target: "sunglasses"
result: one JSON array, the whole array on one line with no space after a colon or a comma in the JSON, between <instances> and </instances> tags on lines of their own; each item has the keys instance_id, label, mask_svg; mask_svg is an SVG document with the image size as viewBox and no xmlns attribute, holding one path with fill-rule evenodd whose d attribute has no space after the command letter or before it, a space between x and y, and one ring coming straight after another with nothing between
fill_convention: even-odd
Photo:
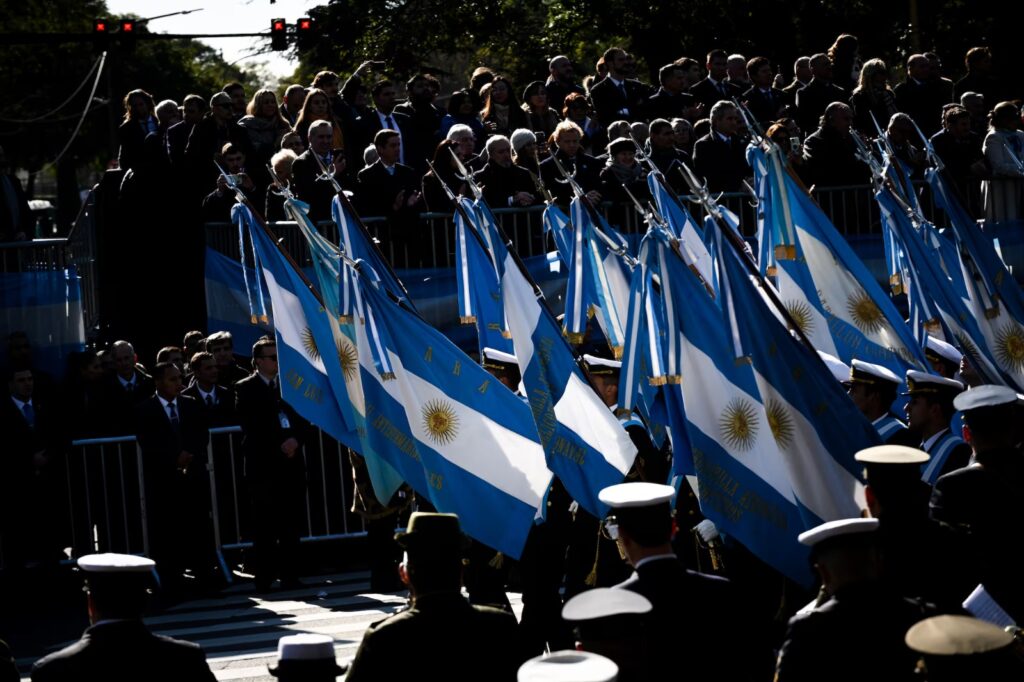
<instances>
[{"instance_id":1,"label":"sunglasses","mask_svg":"<svg viewBox=\"0 0 1024 682\"><path fill-rule=\"evenodd\" d=\"M279 357L275 354L271 355L263 355L256 359L271 359L276 361Z\"/></svg>"}]
</instances>

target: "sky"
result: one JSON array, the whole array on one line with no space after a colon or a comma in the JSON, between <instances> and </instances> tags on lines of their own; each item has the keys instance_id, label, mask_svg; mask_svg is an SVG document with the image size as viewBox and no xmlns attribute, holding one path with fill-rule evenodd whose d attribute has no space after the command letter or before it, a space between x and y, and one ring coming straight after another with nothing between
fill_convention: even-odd
<instances>
[{"instance_id":1,"label":"sky","mask_svg":"<svg viewBox=\"0 0 1024 682\"><path fill-rule=\"evenodd\" d=\"M184 10L203 9L189 14L155 19L149 25L149 30L155 33L235 33L268 32L273 18L284 18L290 25L307 12L309 8L326 3L326 0L278 0L273 4L267 0L107 0L107 5L112 14L133 14L145 18ZM239 60L239 65L250 68L255 63L264 62L269 73L279 78L291 75L298 63L281 56L286 53L271 52L250 58L245 57L256 50L260 38L217 38L204 41L220 51L228 62Z\"/></svg>"}]
</instances>

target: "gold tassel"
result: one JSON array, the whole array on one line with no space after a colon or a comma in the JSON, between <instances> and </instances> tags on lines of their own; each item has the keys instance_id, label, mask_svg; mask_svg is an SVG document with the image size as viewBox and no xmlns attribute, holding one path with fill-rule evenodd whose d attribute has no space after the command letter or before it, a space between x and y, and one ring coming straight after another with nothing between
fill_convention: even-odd
<instances>
[{"instance_id":1,"label":"gold tassel","mask_svg":"<svg viewBox=\"0 0 1024 682\"><path fill-rule=\"evenodd\" d=\"M565 334L566 337L570 343L575 345L580 344L584 341L585 334L583 333L570 332L566 331Z\"/></svg>"},{"instance_id":2,"label":"gold tassel","mask_svg":"<svg viewBox=\"0 0 1024 682\"><path fill-rule=\"evenodd\" d=\"M682 377L679 375L669 375L665 377L665 379L667 384L674 385L678 385L682 383Z\"/></svg>"},{"instance_id":3,"label":"gold tassel","mask_svg":"<svg viewBox=\"0 0 1024 682\"><path fill-rule=\"evenodd\" d=\"M506 339L511 339L512 337L511 333L506 330L501 331L501 336Z\"/></svg>"},{"instance_id":4,"label":"gold tassel","mask_svg":"<svg viewBox=\"0 0 1024 682\"><path fill-rule=\"evenodd\" d=\"M338 319L339 324L351 324L353 321L353 315L341 315Z\"/></svg>"},{"instance_id":5,"label":"gold tassel","mask_svg":"<svg viewBox=\"0 0 1024 682\"><path fill-rule=\"evenodd\" d=\"M384 372L380 374L383 381L393 380L397 379L394 372Z\"/></svg>"},{"instance_id":6,"label":"gold tassel","mask_svg":"<svg viewBox=\"0 0 1024 682\"><path fill-rule=\"evenodd\" d=\"M503 567L504 561L504 557L502 552L497 552L492 559L488 562L488 566L499 570Z\"/></svg>"},{"instance_id":7,"label":"gold tassel","mask_svg":"<svg viewBox=\"0 0 1024 682\"><path fill-rule=\"evenodd\" d=\"M777 276L777 266L772 265L774 266L768 266L766 270L768 276L773 277Z\"/></svg>"},{"instance_id":8,"label":"gold tassel","mask_svg":"<svg viewBox=\"0 0 1024 682\"><path fill-rule=\"evenodd\" d=\"M614 359L621 360L624 350L623 346L614 346L610 349L612 350Z\"/></svg>"},{"instance_id":9,"label":"gold tassel","mask_svg":"<svg viewBox=\"0 0 1024 682\"><path fill-rule=\"evenodd\" d=\"M268 316L264 314L260 316L260 321L264 324L268 324L269 320Z\"/></svg>"},{"instance_id":10,"label":"gold tassel","mask_svg":"<svg viewBox=\"0 0 1024 682\"><path fill-rule=\"evenodd\" d=\"M655 386L659 386L667 384L667 377L663 376L659 376L657 377L650 377L649 380L650 385Z\"/></svg>"},{"instance_id":11,"label":"gold tassel","mask_svg":"<svg viewBox=\"0 0 1024 682\"><path fill-rule=\"evenodd\" d=\"M469 316L459 316L460 323L466 325L471 324L475 324L477 320L476 316L471 315Z\"/></svg>"},{"instance_id":12,"label":"gold tassel","mask_svg":"<svg viewBox=\"0 0 1024 682\"><path fill-rule=\"evenodd\" d=\"M624 408L617 408L614 413L617 418L627 418L632 415L632 411L628 409Z\"/></svg>"},{"instance_id":13,"label":"gold tassel","mask_svg":"<svg viewBox=\"0 0 1024 682\"><path fill-rule=\"evenodd\" d=\"M585 584L592 587L596 585L597 581L597 571L598 565L601 535L601 527L599 522L597 540L595 551L595 559L591 570L585 578Z\"/></svg>"},{"instance_id":14,"label":"gold tassel","mask_svg":"<svg viewBox=\"0 0 1024 682\"><path fill-rule=\"evenodd\" d=\"M742 356L735 359L735 366L752 365L752 360L750 356Z\"/></svg>"},{"instance_id":15,"label":"gold tassel","mask_svg":"<svg viewBox=\"0 0 1024 682\"><path fill-rule=\"evenodd\" d=\"M793 260L796 258L795 245L779 245L775 247L775 256L776 260Z\"/></svg>"},{"instance_id":16,"label":"gold tassel","mask_svg":"<svg viewBox=\"0 0 1024 682\"><path fill-rule=\"evenodd\" d=\"M939 332L941 328L940 324L937 318L932 318L934 319L929 320L924 323L924 328L929 332Z\"/></svg>"},{"instance_id":17,"label":"gold tassel","mask_svg":"<svg viewBox=\"0 0 1024 682\"><path fill-rule=\"evenodd\" d=\"M257 324L257 316L254 314L252 314L250 320L251 324Z\"/></svg>"},{"instance_id":18,"label":"gold tassel","mask_svg":"<svg viewBox=\"0 0 1024 682\"><path fill-rule=\"evenodd\" d=\"M587 319L589 320L593 318L596 313L596 307L592 305L588 308L587 313Z\"/></svg>"}]
</instances>

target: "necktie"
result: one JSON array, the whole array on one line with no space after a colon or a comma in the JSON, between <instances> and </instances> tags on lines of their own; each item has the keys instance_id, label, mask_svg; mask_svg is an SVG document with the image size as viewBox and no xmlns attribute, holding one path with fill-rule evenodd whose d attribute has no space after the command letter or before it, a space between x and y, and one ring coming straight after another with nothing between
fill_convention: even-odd
<instances>
[{"instance_id":1,"label":"necktie","mask_svg":"<svg viewBox=\"0 0 1024 682\"><path fill-rule=\"evenodd\" d=\"M31 403L25 403L22 409L24 417L30 428L34 429L35 425L35 418L34 409Z\"/></svg>"},{"instance_id":2,"label":"necktie","mask_svg":"<svg viewBox=\"0 0 1024 682\"><path fill-rule=\"evenodd\" d=\"M395 125L391 115L389 114L386 118L386 124L387 128L393 130L397 130L397 127Z\"/></svg>"},{"instance_id":3,"label":"necktie","mask_svg":"<svg viewBox=\"0 0 1024 682\"><path fill-rule=\"evenodd\" d=\"M270 385L269 383L271 389L276 392L278 388L277 378L275 376L272 380L271 378Z\"/></svg>"},{"instance_id":4,"label":"necktie","mask_svg":"<svg viewBox=\"0 0 1024 682\"><path fill-rule=\"evenodd\" d=\"M626 90L625 86L624 81L620 81L618 84L618 88L624 100L627 96Z\"/></svg>"},{"instance_id":5,"label":"necktie","mask_svg":"<svg viewBox=\"0 0 1024 682\"><path fill-rule=\"evenodd\" d=\"M168 409L169 419L172 425L177 426L179 422L178 414L174 403L168 403Z\"/></svg>"},{"instance_id":6,"label":"necktie","mask_svg":"<svg viewBox=\"0 0 1024 682\"><path fill-rule=\"evenodd\" d=\"M130 382L126 384L125 385L126 392L131 393L134 391L134 382Z\"/></svg>"},{"instance_id":7,"label":"necktie","mask_svg":"<svg viewBox=\"0 0 1024 682\"><path fill-rule=\"evenodd\" d=\"M719 81L718 86L719 91L723 96L727 94L726 87L724 82L720 82Z\"/></svg>"},{"instance_id":8,"label":"necktie","mask_svg":"<svg viewBox=\"0 0 1024 682\"><path fill-rule=\"evenodd\" d=\"M207 406L209 407L213 407L214 406L214 402L213 395L209 393L206 397L205 401Z\"/></svg>"}]
</instances>

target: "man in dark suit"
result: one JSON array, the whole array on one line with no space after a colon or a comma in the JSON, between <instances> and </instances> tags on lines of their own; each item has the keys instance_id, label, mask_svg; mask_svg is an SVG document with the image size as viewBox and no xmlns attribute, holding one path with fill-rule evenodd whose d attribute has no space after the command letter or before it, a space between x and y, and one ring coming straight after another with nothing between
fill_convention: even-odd
<instances>
[{"instance_id":1,"label":"man in dark suit","mask_svg":"<svg viewBox=\"0 0 1024 682\"><path fill-rule=\"evenodd\" d=\"M33 229L34 219L30 210L26 195L18 178L13 174L8 160L2 147L0 147L0 241L19 241L34 238Z\"/></svg>"},{"instance_id":2,"label":"man in dark suit","mask_svg":"<svg viewBox=\"0 0 1024 682\"><path fill-rule=\"evenodd\" d=\"M276 341L265 337L255 343L252 354L255 371L250 377L236 384L236 409L243 432L242 448L245 468L245 477L252 504L252 517L255 585L258 592L267 592L276 576L280 578L283 589L298 587L298 552L304 507L305 473L302 443L308 424L281 398Z\"/></svg>"},{"instance_id":3,"label":"man in dark suit","mask_svg":"<svg viewBox=\"0 0 1024 682\"><path fill-rule=\"evenodd\" d=\"M590 96L594 111L600 123L606 126L615 120L640 121L644 120L646 101L650 94L648 86L637 80L628 78L626 73L627 53L620 48L614 47L605 51L603 58L609 75L590 89Z\"/></svg>"},{"instance_id":4,"label":"man in dark suit","mask_svg":"<svg viewBox=\"0 0 1024 682\"><path fill-rule=\"evenodd\" d=\"M153 379L136 365L137 358L133 345L126 341L120 340L111 345L110 352L113 362L114 374L104 379L103 396L104 419L111 435L122 435L134 433L134 412L137 405L152 395L154 391Z\"/></svg>"},{"instance_id":5,"label":"man in dark suit","mask_svg":"<svg viewBox=\"0 0 1024 682\"><path fill-rule=\"evenodd\" d=\"M942 83L931 79L931 62L924 54L914 54L909 57L907 63L907 79L894 88L897 107L900 111L908 114L917 124L925 135L931 136L941 128L943 105L951 102L951 92L947 92Z\"/></svg>"},{"instance_id":6,"label":"man in dark suit","mask_svg":"<svg viewBox=\"0 0 1024 682\"><path fill-rule=\"evenodd\" d=\"M462 572L461 551L463 541L457 515L416 512L411 516L407 531L396 535L396 540L406 551L406 561L399 567L401 579L410 589L410 608L370 626L364 636L346 677L347 682L408 679L421 671L423 660L433 660L449 680L489 680L512 682L523 659L515 616L503 610L470 604L460 593Z\"/></svg>"},{"instance_id":7,"label":"man in dark suit","mask_svg":"<svg viewBox=\"0 0 1024 682\"><path fill-rule=\"evenodd\" d=\"M437 79L430 75L421 73L413 76L406 84L409 100L394 107L393 117L403 135L404 163L412 167L421 175L427 172L426 160L432 158L435 148L441 139L440 126L446 112L434 104L435 91L441 87ZM406 121L402 130L403 123L400 117L405 117Z\"/></svg>"},{"instance_id":8,"label":"man in dark suit","mask_svg":"<svg viewBox=\"0 0 1024 682\"><path fill-rule=\"evenodd\" d=\"M965 62L966 76L955 83L953 93L955 100L960 101L964 94L970 92L981 94L986 104L991 107L1005 98L1006 84L993 74L992 53L988 47L975 47L968 50L965 56Z\"/></svg>"},{"instance_id":9,"label":"man in dark suit","mask_svg":"<svg viewBox=\"0 0 1024 682\"><path fill-rule=\"evenodd\" d=\"M745 158L745 146L738 134L741 123L740 113L733 104L723 101L715 105L711 110L711 132L697 141L694 146L693 160L695 172L706 179L710 192L737 192L743 190L742 180L752 174Z\"/></svg>"},{"instance_id":10,"label":"man in dark suit","mask_svg":"<svg viewBox=\"0 0 1024 682\"><path fill-rule=\"evenodd\" d=\"M600 185L601 162L581 150L582 131L578 125L571 121L562 121L556 127L552 136L557 148L555 153L564 169L575 177L576 182L595 205L600 202L602 197L598 189ZM550 157L540 163L540 173L544 184L559 205L568 205L573 198L573 191L568 182L562 176Z\"/></svg>"},{"instance_id":11,"label":"man in dark suit","mask_svg":"<svg viewBox=\"0 0 1024 682\"><path fill-rule=\"evenodd\" d=\"M741 97L754 118L764 132L774 122L791 102L790 97L783 91L772 87L774 76L770 61L765 57L755 57L748 62L747 69L752 85Z\"/></svg>"},{"instance_id":12,"label":"man in dark suit","mask_svg":"<svg viewBox=\"0 0 1024 682\"><path fill-rule=\"evenodd\" d=\"M728 73L728 55L726 51L719 49L715 49L708 52L706 65L708 76L690 88L690 94L696 98L697 102L703 104L705 112L710 112L716 103L723 100L730 101L734 98L739 98L743 92L740 88L726 80Z\"/></svg>"},{"instance_id":13,"label":"man in dark suit","mask_svg":"<svg viewBox=\"0 0 1024 682\"><path fill-rule=\"evenodd\" d=\"M325 120L318 120L311 124L308 132L309 148L295 159L292 166L292 189L296 198L308 204L310 208L308 215L314 223L331 219L331 204L337 192L331 178L325 175L321 169L321 165L333 174L334 181L341 185L346 172L347 164L345 154L340 150L331 150L333 138L332 124Z\"/></svg>"},{"instance_id":14,"label":"man in dark suit","mask_svg":"<svg viewBox=\"0 0 1024 682\"><path fill-rule=\"evenodd\" d=\"M185 151L186 162L194 175L192 179L204 194L213 186L219 173L213 161L227 143L233 143L243 149L248 149L248 135L237 123L233 113L231 96L219 91L210 100L210 110L193 128L189 136Z\"/></svg>"},{"instance_id":15,"label":"man in dark suit","mask_svg":"<svg viewBox=\"0 0 1024 682\"><path fill-rule=\"evenodd\" d=\"M794 64L794 79L781 90L789 96L791 102L795 102L796 92L807 85L808 85L812 77L810 66L810 57L802 56L797 59Z\"/></svg>"},{"instance_id":16,"label":"man in dark suit","mask_svg":"<svg viewBox=\"0 0 1024 682\"><path fill-rule=\"evenodd\" d=\"M210 553L213 547L210 533L208 483L205 466L209 436L203 408L192 398L181 395L182 377L180 370L170 361L156 364L153 373L155 393L136 408L136 435L142 452L151 554L164 568L162 579L164 590L173 596L181 589L184 569L191 568L204 579L208 577Z\"/></svg>"},{"instance_id":17,"label":"man in dark suit","mask_svg":"<svg viewBox=\"0 0 1024 682\"><path fill-rule=\"evenodd\" d=\"M811 81L805 86L796 92L795 103L798 110L797 119L802 131L811 131L818 128L820 118L830 103L837 102L847 102L850 94L832 82L832 66L829 57L823 52L810 57Z\"/></svg>"},{"instance_id":18,"label":"man in dark suit","mask_svg":"<svg viewBox=\"0 0 1024 682\"><path fill-rule=\"evenodd\" d=\"M412 165L408 162L406 152L411 143L414 148L416 143L410 139L415 136L412 123L408 115L396 111L397 97L397 88L393 82L386 79L378 80L372 87L370 92L375 107L370 112L360 117L364 138L375 142L377 133L383 129L393 130L399 134L399 155L398 162L404 165Z\"/></svg>"},{"instance_id":19,"label":"man in dark suit","mask_svg":"<svg viewBox=\"0 0 1024 682\"><path fill-rule=\"evenodd\" d=\"M668 120L675 118L684 118L688 120L695 120L697 100L691 93L684 91L687 80L685 68L678 64L672 63L662 67L659 71L660 88L649 98L645 107L647 119L655 119L660 118Z\"/></svg>"},{"instance_id":20,"label":"man in dark suit","mask_svg":"<svg viewBox=\"0 0 1024 682\"><path fill-rule=\"evenodd\" d=\"M979 179L972 167L983 158L981 137L971 130L971 114L962 106L949 106L943 110L943 129L931 137L931 143L935 151L945 166L946 178L952 181L963 201L969 202L977 193Z\"/></svg>"},{"instance_id":21,"label":"man in dark suit","mask_svg":"<svg viewBox=\"0 0 1024 682\"><path fill-rule=\"evenodd\" d=\"M573 92L586 96L586 92L582 86L577 83L575 79L574 68L570 59L562 54L550 59L549 66L549 76L545 83L549 106L561 116L566 97Z\"/></svg>"},{"instance_id":22,"label":"man in dark suit","mask_svg":"<svg viewBox=\"0 0 1024 682\"><path fill-rule=\"evenodd\" d=\"M217 383L222 386L230 387L239 381L249 377L250 373L241 367L236 361L233 346L233 338L230 332L224 331L218 331L209 335L206 340L206 351L213 355L217 368Z\"/></svg>"},{"instance_id":23,"label":"man in dark suit","mask_svg":"<svg viewBox=\"0 0 1024 682\"><path fill-rule=\"evenodd\" d=\"M227 143L221 151L222 168L230 175L234 176L238 186L253 206L260 206L264 204L263 193L257 188L249 174L245 173L245 155L239 147L232 143ZM204 198L202 204L203 222L231 222L231 211L237 202L236 193L228 184L227 180L223 175L219 175L216 182L216 189Z\"/></svg>"},{"instance_id":24,"label":"man in dark suit","mask_svg":"<svg viewBox=\"0 0 1024 682\"><path fill-rule=\"evenodd\" d=\"M677 669L679 660L687 659L692 679L762 680L771 668L771 649L754 636L744 637L741 642L729 635L738 620L751 626L747 633L758 631L757 625L743 619L748 618L728 580L688 570L672 551L673 518L670 503L675 491L671 486L651 483L624 483L602 489L599 499L610 507L609 517L604 520L605 532L615 540L634 569L633 575L615 588L632 590L646 597L652 606L646 630L651 638L649 669L660 679ZM694 618L684 617L684 613L694 614Z\"/></svg>"},{"instance_id":25,"label":"man in dark suit","mask_svg":"<svg viewBox=\"0 0 1024 682\"><path fill-rule=\"evenodd\" d=\"M1024 591L1020 583L1021 563L1017 539L1021 537L1024 500L1024 457L1019 449L1021 413L1014 390L996 385L982 385L958 395L953 406L962 412L969 431L975 464L951 472L939 478L934 487L930 503L930 517L941 524L946 532L948 545L957 556L968 557L970 584L982 584L991 597L1018 623L1024 620Z\"/></svg>"},{"instance_id":26,"label":"man in dark suit","mask_svg":"<svg viewBox=\"0 0 1024 682\"><path fill-rule=\"evenodd\" d=\"M505 136L497 135L489 138L486 147L488 155L488 163L474 175L474 179L482 188L484 197L490 206L496 208L529 206L540 202L540 198L536 195L536 186L529 171L512 163L511 144Z\"/></svg>"},{"instance_id":27,"label":"man in dark suit","mask_svg":"<svg viewBox=\"0 0 1024 682\"><path fill-rule=\"evenodd\" d=\"M856 157L856 146L850 132L853 119L853 112L849 106L840 102L833 102L825 109L820 126L806 138L803 151L805 173L808 183L821 187L864 184L869 180L869 173L866 165Z\"/></svg>"},{"instance_id":28,"label":"man in dark suit","mask_svg":"<svg viewBox=\"0 0 1024 682\"><path fill-rule=\"evenodd\" d=\"M141 620L146 607L148 588L152 587L155 564L151 559L121 554L99 554L80 557L78 564L87 577L87 598L90 626L79 641L36 662L32 668L31 679L35 682L68 682L80 680L119 679L143 679L155 682L179 682L185 680L200 682L214 682L216 678L210 670L201 648L197 644L151 634Z\"/></svg>"},{"instance_id":29,"label":"man in dark suit","mask_svg":"<svg viewBox=\"0 0 1024 682\"><path fill-rule=\"evenodd\" d=\"M214 357L211 353L203 351L194 354L189 362L192 373L192 382L181 394L197 401L204 411L208 425L212 428L238 424L234 408L235 399L233 390L219 383L219 372Z\"/></svg>"},{"instance_id":30,"label":"man in dark suit","mask_svg":"<svg viewBox=\"0 0 1024 682\"><path fill-rule=\"evenodd\" d=\"M186 145L194 127L203 117L207 108L207 103L200 96L192 94L185 97L182 104L183 120L169 127L165 136L168 159L172 169L177 173L181 173L185 170L184 166Z\"/></svg>"},{"instance_id":31,"label":"man in dark suit","mask_svg":"<svg viewBox=\"0 0 1024 682\"><path fill-rule=\"evenodd\" d=\"M377 161L359 172L356 196L356 204L362 216L386 216L395 221L405 222L414 217L422 205L420 188L420 178L412 168L399 162L401 147L400 134L396 130L384 129L377 132L373 141L379 157Z\"/></svg>"}]
</instances>

